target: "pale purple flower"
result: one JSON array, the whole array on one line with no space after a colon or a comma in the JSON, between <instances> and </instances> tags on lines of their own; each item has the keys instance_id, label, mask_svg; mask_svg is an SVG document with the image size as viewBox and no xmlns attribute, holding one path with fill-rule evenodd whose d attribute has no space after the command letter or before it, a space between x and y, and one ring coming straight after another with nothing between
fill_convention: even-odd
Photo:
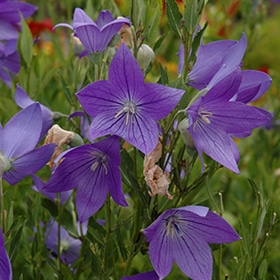
<instances>
[{"instance_id":1,"label":"pale purple flower","mask_svg":"<svg viewBox=\"0 0 280 280\"><path fill-rule=\"evenodd\" d=\"M35 148L40 138L42 126L42 114L39 104L36 103L29 106L12 117L4 127L0 126L0 167L1 165L0 176L3 172L3 179L7 181L9 184L14 185L25 177L29 175L33 174L43 167L49 160L55 148L55 144L44 145L38 148Z\"/></svg>"},{"instance_id":2,"label":"pale purple flower","mask_svg":"<svg viewBox=\"0 0 280 280\"><path fill-rule=\"evenodd\" d=\"M77 97L87 114L93 117L89 132L92 139L107 135L118 135L147 155L157 146L159 129L157 121L168 115L175 107L185 91L153 83L144 83L144 79L143 74L136 60L127 46L123 43L112 60L108 75L108 80L102 80L91 83L77 93Z\"/></svg>"},{"instance_id":3,"label":"pale purple flower","mask_svg":"<svg viewBox=\"0 0 280 280\"><path fill-rule=\"evenodd\" d=\"M8 280L12 280L12 271L11 264L9 258L9 257L4 246L4 240L1 228L0 231L0 278L3 279Z\"/></svg>"},{"instance_id":4,"label":"pale purple flower","mask_svg":"<svg viewBox=\"0 0 280 280\"><path fill-rule=\"evenodd\" d=\"M240 68L242 64L242 60L246 49L247 44L247 40L245 34L243 33L241 38L239 41L231 40L222 40L209 43L205 45L201 45L198 50L197 55L196 62L191 71L188 75L187 79L187 84L194 88L199 90L203 89L207 87L209 88L216 84L220 80L226 76Z\"/></svg>"},{"instance_id":5,"label":"pale purple flower","mask_svg":"<svg viewBox=\"0 0 280 280\"><path fill-rule=\"evenodd\" d=\"M95 53L96 52L104 52L112 39L121 28L123 24L130 25L130 20L122 17L114 19L110 11L106 10L101 11L95 23L82 9L76 8L74 12L73 21L73 26L68 24L64 23L57 24L54 28L61 26L68 27L74 31L74 36L78 37L83 45L87 51Z\"/></svg>"},{"instance_id":6,"label":"pale purple flower","mask_svg":"<svg viewBox=\"0 0 280 280\"><path fill-rule=\"evenodd\" d=\"M231 99L239 92L242 77L238 71L232 73L220 81L209 90L205 95L200 97L187 108L189 124L188 130L192 137L202 163L202 170L204 170L202 152L204 152L213 159L234 172L239 173L237 163L239 160L239 152L236 145L231 137L236 137L241 138L249 136L254 128L264 125L271 120L271 114L262 109L250 106L240 101L235 101ZM241 93L246 97L246 89L244 88ZM250 87L247 92L251 91Z\"/></svg>"},{"instance_id":7,"label":"pale purple flower","mask_svg":"<svg viewBox=\"0 0 280 280\"><path fill-rule=\"evenodd\" d=\"M11 40L4 43L0 42L0 79L4 81L5 84L10 88L12 84L12 80L11 76L18 73L20 69L20 59L19 55L17 51L17 41L15 40Z\"/></svg>"},{"instance_id":8,"label":"pale purple flower","mask_svg":"<svg viewBox=\"0 0 280 280\"><path fill-rule=\"evenodd\" d=\"M18 2L18 1L1 0L0 3L0 79L10 88L12 84L11 81L11 76L18 73L20 69L20 59L19 55L17 51L17 41L21 27L20 24L20 12L25 19L30 16L36 11L37 7L27 3Z\"/></svg>"},{"instance_id":9,"label":"pale purple flower","mask_svg":"<svg viewBox=\"0 0 280 280\"><path fill-rule=\"evenodd\" d=\"M113 136L95 143L83 145L73 149L63 155L63 161L59 164L54 173L43 189L49 192L60 192L69 190L77 187L76 205L79 221L82 222L86 220L101 208L105 202L108 192L112 195L113 200L118 204L122 206L127 206L127 205L122 188L121 177L119 168L120 162L120 148L119 137Z\"/></svg>"},{"instance_id":10,"label":"pale purple flower","mask_svg":"<svg viewBox=\"0 0 280 280\"><path fill-rule=\"evenodd\" d=\"M45 184L46 186L46 182L42 181L39 177L35 175L31 175L32 179L33 179L34 185L32 188L33 189L38 192L39 192L51 200L55 202L57 201L57 193L45 191L44 188ZM62 205L68 200L72 193L72 191L64 191L66 192L61 192L59 197L60 199L60 204Z\"/></svg>"},{"instance_id":11,"label":"pale purple flower","mask_svg":"<svg viewBox=\"0 0 280 280\"><path fill-rule=\"evenodd\" d=\"M60 258L63 263L71 265L79 258L82 243L80 239L72 237L63 227L60 227ZM58 230L59 226L57 222L52 219L46 226L45 239L46 237L46 247L51 251L53 256L58 257ZM86 234L88 221L85 221L82 225L83 230L83 234ZM77 229L79 234L80 224L77 222Z\"/></svg>"},{"instance_id":12,"label":"pale purple flower","mask_svg":"<svg viewBox=\"0 0 280 280\"><path fill-rule=\"evenodd\" d=\"M174 261L184 274L194 280L208 280L212 279L212 266L213 262L211 250L208 243L219 244L233 242L240 239L239 235L236 232L222 217L210 211L207 207L197 206L185 206L187 207L175 208L167 210L162 214L149 226L143 230L147 241L149 242L149 251L150 259L155 271L159 275L159 279L165 278L170 272L174 263Z\"/></svg>"},{"instance_id":13,"label":"pale purple flower","mask_svg":"<svg viewBox=\"0 0 280 280\"><path fill-rule=\"evenodd\" d=\"M159 280L159 277L155 271L150 271L148 272L141 273L131 276L125 276L120 279L122 280Z\"/></svg>"},{"instance_id":14,"label":"pale purple flower","mask_svg":"<svg viewBox=\"0 0 280 280\"><path fill-rule=\"evenodd\" d=\"M36 103L36 101L33 101L23 89L17 83L16 90L14 95L14 99L16 103L19 107L23 109L31 105L32 104ZM43 122L41 134L40 139L45 136L48 131L51 127L53 123L54 114L50 109L43 105L39 103L42 113Z\"/></svg>"},{"instance_id":15,"label":"pale purple flower","mask_svg":"<svg viewBox=\"0 0 280 280\"><path fill-rule=\"evenodd\" d=\"M18 36L20 28L20 13L22 14L23 18L27 18L33 14L37 9L37 7L28 3L24 3L20 1L1 0L0 3L0 40L13 40L18 38Z\"/></svg>"}]
</instances>

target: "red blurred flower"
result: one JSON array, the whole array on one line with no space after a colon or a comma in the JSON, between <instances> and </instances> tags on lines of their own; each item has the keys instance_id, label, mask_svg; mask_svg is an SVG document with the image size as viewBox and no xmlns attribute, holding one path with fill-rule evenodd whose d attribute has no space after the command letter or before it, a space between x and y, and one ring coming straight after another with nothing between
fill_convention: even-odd
<instances>
[{"instance_id":1,"label":"red blurred flower","mask_svg":"<svg viewBox=\"0 0 280 280\"><path fill-rule=\"evenodd\" d=\"M39 34L47 30L52 31L53 26L52 22L50 18L46 18L45 20L41 21L37 21L31 20L28 24L31 31L33 37L35 38L39 36Z\"/></svg>"}]
</instances>

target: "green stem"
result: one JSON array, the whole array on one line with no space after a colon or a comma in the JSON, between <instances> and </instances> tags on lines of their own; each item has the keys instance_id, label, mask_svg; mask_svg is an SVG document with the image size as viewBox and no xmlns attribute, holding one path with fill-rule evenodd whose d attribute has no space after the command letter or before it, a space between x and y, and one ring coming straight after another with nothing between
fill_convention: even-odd
<instances>
[{"instance_id":1,"label":"green stem","mask_svg":"<svg viewBox=\"0 0 280 280\"><path fill-rule=\"evenodd\" d=\"M58 216L58 245L57 243L58 251L58 264L59 272L60 274L62 270L61 255L61 215L60 198L60 193L57 193L57 200Z\"/></svg>"}]
</instances>

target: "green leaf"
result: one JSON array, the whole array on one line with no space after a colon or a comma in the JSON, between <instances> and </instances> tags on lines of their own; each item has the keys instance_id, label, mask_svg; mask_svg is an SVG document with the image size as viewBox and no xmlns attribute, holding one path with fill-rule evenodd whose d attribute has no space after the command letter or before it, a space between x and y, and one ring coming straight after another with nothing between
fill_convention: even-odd
<instances>
[{"instance_id":1,"label":"green leaf","mask_svg":"<svg viewBox=\"0 0 280 280\"><path fill-rule=\"evenodd\" d=\"M199 21L198 9L197 0L191 0L187 1L184 13L184 20L185 26L189 34L193 34L193 33L197 26Z\"/></svg>"},{"instance_id":2,"label":"green leaf","mask_svg":"<svg viewBox=\"0 0 280 280\"><path fill-rule=\"evenodd\" d=\"M167 17L168 17L169 22L170 26L175 33L180 39L181 37L181 25L182 15L179 10L177 5L174 0L166 0Z\"/></svg>"},{"instance_id":3,"label":"green leaf","mask_svg":"<svg viewBox=\"0 0 280 280\"><path fill-rule=\"evenodd\" d=\"M160 84L164 85L168 85L168 79L167 70L162 67L161 63L158 63L159 68L161 76L158 82Z\"/></svg>"},{"instance_id":4,"label":"green leaf","mask_svg":"<svg viewBox=\"0 0 280 280\"><path fill-rule=\"evenodd\" d=\"M258 273L259 279L266 279L267 272L268 268L268 264L266 259L263 259L263 260L260 265L258 271Z\"/></svg>"},{"instance_id":5,"label":"green leaf","mask_svg":"<svg viewBox=\"0 0 280 280\"><path fill-rule=\"evenodd\" d=\"M25 225L26 222L27 221L22 218L24 217L19 216L14 222L12 226L9 231L10 232L9 251L8 249L11 262L12 264L17 256L17 254L20 244L22 231Z\"/></svg>"},{"instance_id":6,"label":"green leaf","mask_svg":"<svg viewBox=\"0 0 280 280\"><path fill-rule=\"evenodd\" d=\"M21 18L21 23L22 29L20 35L18 44L19 52L24 62L27 67L30 66L32 58L33 46L33 40L32 35L28 26L24 18L20 14Z\"/></svg>"},{"instance_id":7,"label":"green leaf","mask_svg":"<svg viewBox=\"0 0 280 280\"><path fill-rule=\"evenodd\" d=\"M124 243L124 239L122 235L120 230L120 226L118 225L116 228L116 237L119 249L122 257L124 261L126 261L128 257L127 249L126 248Z\"/></svg>"},{"instance_id":8,"label":"green leaf","mask_svg":"<svg viewBox=\"0 0 280 280\"><path fill-rule=\"evenodd\" d=\"M206 30L207 26L207 24L206 22L202 29L197 32L194 38L192 43L192 47L191 54L189 60L189 66L192 68L196 61L196 54L200 45L201 40L205 30Z\"/></svg>"}]
</instances>

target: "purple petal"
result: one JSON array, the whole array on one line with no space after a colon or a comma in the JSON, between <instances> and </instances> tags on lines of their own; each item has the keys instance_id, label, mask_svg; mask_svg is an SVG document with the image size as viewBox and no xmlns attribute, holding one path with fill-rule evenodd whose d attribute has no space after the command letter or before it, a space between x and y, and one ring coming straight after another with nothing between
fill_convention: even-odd
<instances>
[{"instance_id":1,"label":"purple petal","mask_svg":"<svg viewBox=\"0 0 280 280\"><path fill-rule=\"evenodd\" d=\"M179 236L179 234L174 234L174 239L171 239L172 243L172 254L174 255L175 261L178 266L182 271L185 274L192 279L207 280L212 280L212 262L213 264L212 254L209 245L205 242L197 240L196 236L186 231L183 237Z\"/></svg>"},{"instance_id":2,"label":"purple petal","mask_svg":"<svg viewBox=\"0 0 280 280\"><path fill-rule=\"evenodd\" d=\"M189 73L188 78L190 80L189 85L195 88L200 90L208 86L208 85L212 79L211 85L214 85L217 81L226 76L233 71L240 67L241 62L246 49L247 42L245 34L243 33L241 38L239 41L227 40L223 40L209 43L205 45L200 47L197 53L197 59L195 64L191 72ZM216 78L212 78L216 75Z\"/></svg>"},{"instance_id":3,"label":"purple petal","mask_svg":"<svg viewBox=\"0 0 280 280\"><path fill-rule=\"evenodd\" d=\"M3 3L0 3L0 16L1 20L14 24L19 23L20 21L20 12L24 18L28 18L30 16L37 10L37 7L28 3L16 2L7 2Z\"/></svg>"},{"instance_id":4,"label":"purple petal","mask_svg":"<svg viewBox=\"0 0 280 280\"><path fill-rule=\"evenodd\" d=\"M92 157L90 153L91 144L81 146L77 147L64 154L62 162L58 166L48 182L45 184L44 190L51 192L61 192L70 190L76 188L80 181L80 177L82 181L84 176L87 176L87 173L91 173L90 168L92 164Z\"/></svg>"},{"instance_id":5,"label":"purple petal","mask_svg":"<svg viewBox=\"0 0 280 280\"><path fill-rule=\"evenodd\" d=\"M79 24L95 24L93 20L81 9L80 8L76 8L74 12L73 20L74 24L73 24L75 29L76 27L76 25Z\"/></svg>"},{"instance_id":6,"label":"purple petal","mask_svg":"<svg viewBox=\"0 0 280 280\"><path fill-rule=\"evenodd\" d=\"M106 180L108 187L110 193L115 203L121 206L128 206L125 197L122 187L122 182L121 175L118 169L114 168L110 162L107 167L111 172L107 174L108 178L106 178Z\"/></svg>"},{"instance_id":7,"label":"purple petal","mask_svg":"<svg viewBox=\"0 0 280 280\"><path fill-rule=\"evenodd\" d=\"M15 96L14 94L14 99L17 105L21 108L25 108L34 103L35 103L21 87L17 84L16 87Z\"/></svg>"},{"instance_id":8,"label":"purple petal","mask_svg":"<svg viewBox=\"0 0 280 280\"><path fill-rule=\"evenodd\" d=\"M9 121L6 125L3 130L3 151L6 157L9 158L18 157L31 150L35 147L39 139L41 133L42 125L42 115L40 105L36 103L31 105L18 113L12 118Z\"/></svg>"},{"instance_id":9,"label":"purple petal","mask_svg":"<svg viewBox=\"0 0 280 280\"><path fill-rule=\"evenodd\" d=\"M270 76L263 72L255 70L243 70L245 71L241 71L242 80L239 91L238 91L236 100L246 103L254 101L261 97L268 89L270 87L272 80ZM253 94L248 94L248 90L249 91L249 93L251 88L256 89Z\"/></svg>"},{"instance_id":10,"label":"purple petal","mask_svg":"<svg viewBox=\"0 0 280 280\"><path fill-rule=\"evenodd\" d=\"M3 177L9 184L13 185L17 183L25 177L29 175L33 174L42 168L48 162L51 157L53 153L55 148L55 144L48 144L35 149L30 151L23 155L15 159L12 163L12 169L8 170L9 171L4 172Z\"/></svg>"},{"instance_id":11,"label":"purple petal","mask_svg":"<svg viewBox=\"0 0 280 280\"><path fill-rule=\"evenodd\" d=\"M142 71L137 61L129 49L125 44L122 44L115 55L111 63L108 76L108 79L111 85L112 91L114 88L114 92L118 94L123 101L124 99L138 101L139 95L142 96L144 89L144 79Z\"/></svg>"},{"instance_id":12,"label":"purple petal","mask_svg":"<svg viewBox=\"0 0 280 280\"><path fill-rule=\"evenodd\" d=\"M240 237L230 224L220 216L210 211L209 210L206 217L199 217L195 214L191 213L181 213L184 218L184 222L186 223L185 230L191 236L195 236L198 240L202 240L208 243L220 244L233 242L241 239Z\"/></svg>"},{"instance_id":13,"label":"purple petal","mask_svg":"<svg viewBox=\"0 0 280 280\"><path fill-rule=\"evenodd\" d=\"M149 247L149 251L150 259L155 271L159 275L161 279L167 276L170 272L172 268L174 261L175 261L173 253L174 246L173 242L170 242L170 238L166 236L166 228L165 221L161 222L160 226L157 230L153 238L150 243ZM146 235L147 230L146 232L144 229L144 234Z\"/></svg>"},{"instance_id":14,"label":"purple petal","mask_svg":"<svg viewBox=\"0 0 280 280\"><path fill-rule=\"evenodd\" d=\"M10 261L7 253L4 246L4 240L1 229L0 230L0 271L1 279L13 280L12 279L12 270Z\"/></svg>"},{"instance_id":15,"label":"purple petal","mask_svg":"<svg viewBox=\"0 0 280 280\"><path fill-rule=\"evenodd\" d=\"M80 183L77 191L76 202L76 206L78 214L78 218L81 223L88 219L102 207L105 202L108 192L108 185L107 178L105 178L104 169L98 168L94 174L89 173L85 174L82 183Z\"/></svg>"},{"instance_id":16,"label":"purple petal","mask_svg":"<svg viewBox=\"0 0 280 280\"><path fill-rule=\"evenodd\" d=\"M155 120L159 120L167 116L176 106L179 102L185 91L153 83L145 83L145 89L146 95L143 95L139 101L143 114L147 114Z\"/></svg>"},{"instance_id":17,"label":"purple petal","mask_svg":"<svg viewBox=\"0 0 280 280\"><path fill-rule=\"evenodd\" d=\"M213 115L209 117L210 125L214 127L218 127L228 133L229 135L241 138L246 137L251 134L252 130L257 127L261 126L267 123L270 119L257 110L254 106L249 106L241 102L237 102L233 101L234 102L209 103L203 107Z\"/></svg>"},{"instance_id":18,"label":"purple petal","mask_svg":"<svg viewBox=\"0 0 280 280\"><path fill-rule=\"evenodd\" d=\"M104 10L100 12L96 21L96 23L100 29L107 24L113 21L114 21L114 19L110 11L106 10Z\"/></svg>"},{"instance_id":19,"label":"purple petal","mask_svg":"<svg viewBox=\"0 0 280 280\"><path fill-rule=\"evenodd\" d=\"M77 97L87 114L91 116L96 116L105 112L112 111L113 118L117 112L122 109L123 101L120 96L116 94L111 90L111 84L107 81L103 80L101 81L97 81L88 85L77 93Z\"/></svg>"},{"instance_id":20,"label":"purple petal","mask_svg":"<svg viewBox=\"0 0 280 280\"><path fill-rule=\"evenodd\" d=\"M208 91L206 95L202 97L203 101L201 102L204 104L208 102L214 102L218 100L219 102L224 101L228 101L238 92L242 78L241 77L239 69L237 70L230 73L230 74L223 78Z\"/></svg>"},{"instance_id":21,"label":"purple petal","mask_svg":"<svg viewBox=\"0 0 280 280\"><path fill-rule=\"evenodd\" d=\"M109 111L98 116L94 118L91 124L90 128L89 133L92 139L96 139L96 138L110 134L117 135L121 137L144 153L147 154L151 152L155 148L158 141L158 129L157 124L154 120L143 114L136 114L126 125L126 116L124 115L118 118L114 118L114 115Z\"/></svg>"},{"instance_id":22,"label":"purple petal","mask_svg":"<svg viewBox=\"0 0 280 280\"><path fill-rule=\"evenodd\" d=\"M101 32L98 27L94 24L83 24L85 25L80 25L75 28L75 34L80 40L84 47L88 50L92 52L100 52L104 51L107 46L107 44L106 44L104 49L104 42L102 37Z\"/></svg>"},{"instance_id":23,"label":"purple petal","mask_svg":"<svg viewBox=\"0 0 280 280\"><path fill-rule=\"evenodd\" d=\"M40 139L42 139L46 134L51 127L53 123L53 118L52 116L53 114L51 110L45 106L39 103L41 109L43 121L42 130L40 135ZM16 91L14 97L16 104L23 109L32 104L36 102L31 99L30 98L26 92L18 85L17 84Z\"/></svg>"},{"instance_id":24,"label":"purple petal","mask_svg":"<svg viewBox=\"0 0 280 280\"><path fill-rule=\"evenodd\" d=\"M204 152L209 156L227 168L239 174L239 168L238 170L237 162L239 158L239 153L237 148L233 141L224 130L220 129L216 126L214 127L210 125L205 124L200 121L194 126L189 127L188 130L192 137L195 143L195 145L199 154L200 160L203 164L202 152Z\"/></svg>"},{"instance_id":25,"label":"purple petal","mask_svg":"<svg viewBox=\"0 0 280 280\"><path fill-rule=\"evenodd\" d=\"M19 35L19 33L16 29L14 25L8 22L2 20L2 17L0 20L0 40L13 40L18 39Z\"/></svg>"},{"instance_id":26,"label":"purple petal","mask_svg":"<svg viewBox=\"0 0 280 280\"><path fill-rule=\"evenodd\" d=\"M204 206L190 205L186 206L183 207L177 208L178 209L191 212L202 217L206 217L209 211L209 208Z\"/></svg>"},{"instance_id":27,"label":"purple petal","mask_svg":"<svg viewBox=\"0 0 280 280\"><path fill-rule=\"evenodd\" d=\"M61 253L60 257L61 257L62 262L70 264L72 264L79 258L80 254L81 245L81 241L70 236L68 232L62 227L60 227L60 238L62 243L66 243L69 247L64 249ZM47 248L57 255L58 255L58 224L56 221L52 220L47 224L46 239L46 244Z\"/></svg>"}]
</instances>

